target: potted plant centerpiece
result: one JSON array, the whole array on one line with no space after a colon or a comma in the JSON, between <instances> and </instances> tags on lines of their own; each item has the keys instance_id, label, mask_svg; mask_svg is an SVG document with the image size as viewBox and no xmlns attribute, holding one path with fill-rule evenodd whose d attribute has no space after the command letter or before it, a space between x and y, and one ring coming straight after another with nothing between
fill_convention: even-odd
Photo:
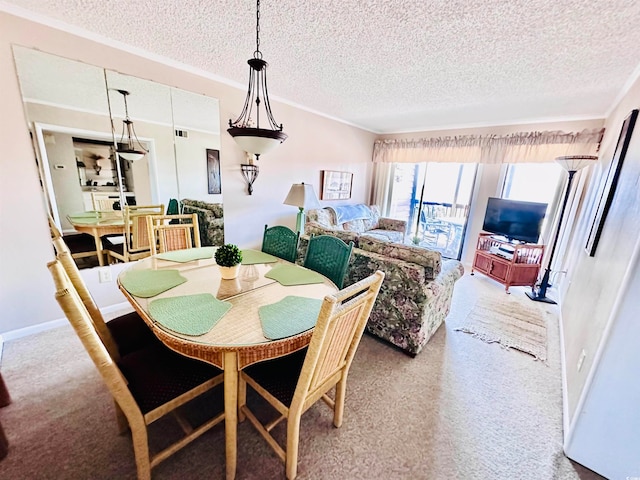
<instances>
[{"instance_id":1,"label":"potted plant centerpiece","mask_svg":"<svg viewBox=\"0 0 640 480\"><path fill-rule=\"evenodd\" d=\"M237 277L242 259L242 252L235 244L225 244L216 249L214 256L216 262L220 268L222 279L234 279Z\"/></svg>"}]
</instances>

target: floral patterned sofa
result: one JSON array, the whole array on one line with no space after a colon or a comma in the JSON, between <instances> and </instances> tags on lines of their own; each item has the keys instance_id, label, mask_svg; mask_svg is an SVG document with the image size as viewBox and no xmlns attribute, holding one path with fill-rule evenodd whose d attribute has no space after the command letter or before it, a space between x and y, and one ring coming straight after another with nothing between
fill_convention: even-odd
<instances>
[{"instance_id":1,"label":"floral patterned sofa","mask_svg":"<svg viewBox=\"0 0 640 480\"><path fill-rule=\"evenodd\" d=\"M308 210L306 214L305 234L328 234L336 236L346 242L353 241L356 247L359 243L358 238L363 235L393 242L403 243L407 225L407 221L381 217L379 207L374 205L370 206L359 204ZM347 210L346 221L338 221L338 217Z\"/></svg>"},{"instance_id":2,"label":"floral patterned sofa","mask_svg":"<svg viewBox=\"0 0 640 480\"><path fill-rule=\"evenodd\" d=\"M224 244L224 226L223 205L220 203L210 203L202 201L188 199L184 199L180 201L182 213L187 214L197 213L202 246L220 246Z\"/></svg>"},{"instance_id":3,"label":"floral patterned sofa","mask_svg":"<svg viewBox=\"0 0 640 480\"><path fill-rule=\"evenodd\" d=\"M362 235L359 239L359 249L354 247L344 286L350 285L372 274L377 270L385 272L386 276L366 327L368 332L385 340L413 356L419 353L443 322L449 313L455 282L465 273L462 264L456 260L442 260L440 253L420 247L399 244ZM301 263L307 248L309 236L303 235L300 240L298 259Z\"/></svg>"}]
</instances>

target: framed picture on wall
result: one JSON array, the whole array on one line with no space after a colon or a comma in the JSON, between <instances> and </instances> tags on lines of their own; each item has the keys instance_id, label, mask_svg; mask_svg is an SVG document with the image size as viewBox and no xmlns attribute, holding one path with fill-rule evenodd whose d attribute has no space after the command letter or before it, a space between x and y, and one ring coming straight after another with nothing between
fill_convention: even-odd
<instances>
[{"instance_id":1,"label":"framed picture on wall","mask_svg":"<svg viewBox=\"0 0 640 480\"><path fill-rule=\"evenodd\" d=\"M604 225L609 210L613 199L623 163L638 115L638 110L634 109L624 120L611 163L608 170L604 186L599 199L597 209L592 224L585 249L590 256L595 256L596 250Z\"/></svg>"},{"instance_id":2,"label":"framed picture on wall","mask_svg":"<svg viewBox=\"0 0 640 480\"><path fill-rule=\"evenodd\" d=\"M351 197L353 174L349 172L322 170L322 183L321 200L339 200L352 198Z\"/></svg>"},{"instance_id":3,"label":"framed picture on wall","mask_svg":"<svg viewBox=\"0 0 640 480\"><path fill-rule=\"evenodd\" d=\"M220 165L219 150L210 149L206 149L207 172L208 182L208 194L221 194L221 184Z\"/></svg>"}]
</instances>

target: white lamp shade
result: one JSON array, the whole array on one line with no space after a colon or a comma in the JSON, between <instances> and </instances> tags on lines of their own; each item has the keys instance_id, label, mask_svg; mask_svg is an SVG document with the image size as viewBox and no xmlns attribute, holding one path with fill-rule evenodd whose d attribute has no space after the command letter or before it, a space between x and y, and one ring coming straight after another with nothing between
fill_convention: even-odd
<instances>
[{"instance_id":1,"label":"white lamp shade","mask_svg":"<svg viewBox=\"0 0 640 480\"><path fill-rule=\"evenodd\" d=\"M299 184L293 184L286 198L283 203L286 205L296 206L305 210L316 208L320 208L321 206L318 200L312 185L303 183Z\"/></svg>"},{"instance_id":2,"label":"white lamp shade","mask_svg":"<svg viewBox=\"0 0 640 480\"><path fill-rule=\"evenodd\" d=\"M598 156L582 155L574 155L570 156L561 156L556 158L555 161L562 166L565 170L574 172L586 167L591 164L598 160Z\"/></svg>"},{"instance_id":3,"label":"white lamp shade","mask_svg":"<svg viewBox=\"0 0 640 480\"><path fill-rule=\"evenodd\" d=\"M264 154L272 150L281 143L278 139L275 139L263 137L241 136L235 136L234 140L243 151L258 155Z\"/></svg>"},{"instance_id":4,"label":"white lamp shade","mask_svg":"<svg viewBox=\"0 0 640 480\"><path fill-rule=\"evenodd\" d=\"M134 151L117 151L118 155L122 158L129 161L135 161L140 160L144 157L145 153L144 152Z\"/></svg>"}]
</instances>

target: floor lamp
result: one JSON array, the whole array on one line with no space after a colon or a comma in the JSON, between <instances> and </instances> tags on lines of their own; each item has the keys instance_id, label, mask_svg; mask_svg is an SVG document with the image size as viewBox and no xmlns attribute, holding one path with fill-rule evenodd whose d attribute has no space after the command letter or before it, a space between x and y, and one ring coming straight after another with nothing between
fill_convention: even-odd
<instances>
[{"instance_id":1,"label":"floor lamp","mask_svg":"<svg viewBox=\"0 0 640 480\"><path fill-rule=\"evenodd\" d=\"M312 185L303 183L299 184L293 184L283 204L299 207L299 211L297 215L296 229L298 233L303 233L305 218L304 211L313 208L319 208L321 207Z\"/></svg>"},{"instance_id":2,"label":"floor lamp","mask_svg":"<svg viewBox=\"0 0 640 480\"><path fill-rule=\"evenodd\" d=\"M562 156L555 159L569 174L568 181L555 235L546 269L542 279L537 289L533 288L531 292L525 292L528 297L532 300L552 304L556 304L557 302L545 296L549 285L550 269L559 237L564 215L568 200L574 175L579 170L589 165L593 162L597 161L598 156L577 155L573 156Z\"/></svg>"}]
</instances>

